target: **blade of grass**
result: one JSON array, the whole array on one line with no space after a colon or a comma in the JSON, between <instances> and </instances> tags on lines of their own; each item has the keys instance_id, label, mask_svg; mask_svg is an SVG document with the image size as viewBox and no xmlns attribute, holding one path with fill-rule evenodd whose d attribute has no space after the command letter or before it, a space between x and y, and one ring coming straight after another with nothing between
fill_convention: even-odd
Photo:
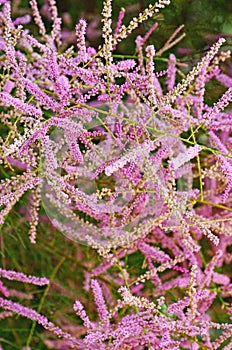
<instances>
[{"instance_id":1,"label":"blade of grass","mask_svg":"<svg viewBox=\"0 0 232 350\"><path fill-rule=\"evenodd\" d=\"M64 262L67 259L64 257L62 257L59 262L54 269L50 277L50 282L47 286L41 299L39 305L37 309L37 311L39 314L42 308L49 291L51 283L52 283L55 278L55 277L61 266ZM27 347L29 348L35 329L36 325L36 321L35 320L32 324L32 326L29 335L27 339L26 346Z\"/></svg>"}]
</instances>

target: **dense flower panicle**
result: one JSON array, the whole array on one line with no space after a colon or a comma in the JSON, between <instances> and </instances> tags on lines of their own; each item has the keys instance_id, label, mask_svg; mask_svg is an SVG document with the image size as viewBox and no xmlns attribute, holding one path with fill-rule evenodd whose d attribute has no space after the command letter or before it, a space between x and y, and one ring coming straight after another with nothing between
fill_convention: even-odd
<instances>
[{"instance_id":1,"label":"dense flower panicle","mask_svg":"<svg viewBox=\"0 0 232 350\"><path fill-rule=\"evenodd\" d=\"M157 91L155 91L154 81L155 77L154 72L154 63L153 61L155 53L155 50L153 45L149 45L146 49L147 57L147 64L146 68L147 72L149 85L148 88L149 96L148 98L152 105L156 106L157 104Z\"/></svg>"},{"instance_id":2,"label":"dense flower panicle","mask_svg":"<svg viewBox=\"0 0 232 350\"><path fill-rule=\"evenodd\" d=\"M59 108L59 106L57 102L52 99L38 87L38 85L32 82L28 79L23 78L22 81L26 89L29 93L33 95L43 104L45 108L50 109L54 110L52 111L57 111Z\"/></svg>"},{"instance_id":3,"label":"dense flower panicle","mask_svg":"<svg viewBox=\"0 0 232 350\"><path fill-rule=\"evenodd\" d=\"M232 262L231 245L232 162L231 117L230 104L232 100L231 78L221 71L220 63L229 57L229 52L218 52L224 41L222 37L208 51L199 63L187 74L180 71L183 65L169 50L184 36L177 37L183 26L178 27L158 52L146 43L159 24L152 24L149 31L136 39L136 57L130 59L114 57L113 53L118 43L147 19L152 17L171 2L167 0L159 0L132 19L127 27L122 23L125 13L124 8L120 11L116 27L112 20L112 0L105 0L103 4L102 34L103 44L98 50L87 46L86 33L88 38L87 22L81 18L76 26L76 47L69 47L69 42L61 42L64 37L55 0L46 0L40 13L51 21L51 33L47 32L35 0L30 1L34 23L39 27L39 36L35 38L24 25L30 22L30 16L12 17L10 2L2 0L0 4L0 48L1 52L0 115L3 133L0 138L0 160L5 178L0 181L0 224L4 223L16 203L25 205L21 199L24 194L28 204L29 240L35 244L37 227L41 219L41 202L55 227L71 239L91 246L100 256L102 261L83 259L84 289L94 295L88 301L88 309L99 314L88 317L83 305L87 304L84 299L74 301L73 309L83 322L81 336L75 337L55 325L35 311L10 300L15 297L30 300L33 295L11 289L0 281L0 305L3 310L0 319L16 313L37 322L62 340L52 345L64 348L109 350L122 349L217 349L232 335L231 314L227 301L231 294L231 275L227 266ZM0 278L42 286L49 284L47 279L0 268ZM208 105L207 85L214 78L228 89L213 105ZM165 51L169 52L166 69L158 71L153 61ZM217 312L223 312L225 322L211 322ZM73 334L78 334L78 327L72 325ZM177 84L179 72L184 79ZM96 306L91 307L93 298Z\"/></svg>"},{"instance_id":4,"label":"dense flower panicle","mask_svg":"<svg viewBox=\"0 0 232 350\"><path fill-rule=\"evenodd\" d=\"M35 188L38 184L39 183L39 179L34 177L28 176L28 178L24 179L25 182L18 185L15 191L13 193L10 189L11 192L10 195L8 194L3 195L0 200L0 205L4 207L0 212L0 224L4 223L6 215L9 213L12 208L20 199L27 190Z\"/></svg>"},{"instance_id":5,"label":"dense flower panicle","mask_svg":"<svg viewBox=\"0 0 232 350\"><path fill-rule=\"evenodd\" d=\"M170 257L159 249L155 247L152 247L147 244L143 242L139 244L139 248L141 251L145 256L150 257L157 261L161 263L166 262L170 260Z\"/></svg>"},{"instance_id":6,"label":"dense flower panicle","mask_svg":"<svg viewBox=\"0 0 232 350\"><path fill-rule=\"evenodd\" d=\"M223 338L218 341L219 344L231 331L231 327L225 324L219 325L209 322L207 318L199 319L195 319L195 325L189 323L188 312L185 314L184 309L189 306L194 309L194 315L198 314L198 310L201 306L203 302L209 298L209 292L206 290L196 292L195 289L196 282L195 277L196 267L193 266L190 281L189 297L186 297L168 308L168 317L161 311L165 302L165 298L159 299L157 305L149 301L145 298L134 297L126 287L121 287L119 291L124 300L119 300L114 312L126 305L135 306L139 309L137 312L123 317L116 329L106 329L99 332L94 328L88 331L88 335L83 340L83 345L89 349L93 346L100 344L102 349L106 349L105 345L108 338L111 339L108 348L113 349L124 346L136 346L140 349L141 345L145 346L149 343L150 346L164 346L161 348L165 349L167 345L167 340L171 344L176 344L176 350L182 345L188 346L191 344L183 340L183 334L186 334L188 338L198 334L206 335L211 327L216 327L223 330L229 328L228 332L223 333ZM83 310L83 307L78 301L76 307L82 318L86 318L86 314ZM205 348L211 348L211 343L209 339ZM173 331L175 335L175 340L170 335ZM178 335L181 335L181 339L177 340ZM213 348L217 349L215 341ZM162 339L159 338L162 333Z\"/></svg>"},{"instance_id":7,"label":"dense flower panicle","mask_svg":"<svg viewBox=\"0 0 232 350\"><path fill-rule=\"evenodd\" d=\"M41 35L45 38L46 32L45 26L43 22L40 14L39 11L38 7L37 2L36 0L30 0L30 6L31 6L34 19L34 20L38 27Z\"/></svg>"},{"instance_id":8,"label":"dense flower panicle","mask_svg":"<svg viewBox=\"0 0 232 350\"><path fill-rule=\"evenodd\" d=\"M97 280L92 280L91 282L91 286L94 294L95 304L97 305L98 311L99 316L101 321L107 321L108 317L108 311L106 307L105 301L103 297L102 291L99 284Z\"/></svg>"},{"instance_id":9,"label":"dense flower panicle","mask_svg":"<svg viewBox=\"0 0 232 350\"><path fill-rule=\"evenodd\" d=\"M41 286L49 284L49 280L48 279L44 277L42 278L38 278L34 276L28 276L22 273L14 271L9 270L5 270L1 268L0 269L0 276L9 280L16 280L20 282L28 283L32 283L32 284Z\"/></svg>"},{"instance_id":10,"label":"dense flower panicle","mask_svg":"<svg viewBox=\"0 0 232 350\"><path fill-rule=\"evenodd\" d=\"M10 94L1 92L0 95L0 104L1 106L14 107L15 109L20 111L26 115L29 115L37 117L41 117L42 115L42 111L29 104L26 103L17 98L11 96Z\"/></svg>"},{"instance_id":11,"label":"dense flower panicle","mask_svg":"<svg viewBox=\"0 0 232 350\"><path fill-rule=\"evenodd\" d=\"M212 120L218 113L226 108L232 100L232 88L229 88L222 96L219 100L219 101L215 103L213 107L208 111L210 112L205 113L203 117L203 122L209 124Z\"/></svg>"},{"instance_id":12,"label":"dense flower panicle","mask_svg":"<svg viewBox=\"0 0 232 350\"><path fill-rule=\"evenodd\" d=\"M209 66L210 62L215 56L219 50L221 46L225 41L225 39L224 38L220 38L216 44L214 44L202 60L197 64L187 76L186 78L182 80L182 82L177 84L177 86L172 89L165 97L165 102L173 102L175 101L177 97L184 93L188 86L192 83L196 76L200 73L201 69L205 66Z\"/></svg>"},{"instance_id":13,"label":"dense flower panicle","mask_svg":"<svg viewBox=\"0 0 232 350\"><path fill-rule=\"evenodd\" d=\"M33 189L32 196L32 202L30 210L30 221L29 238L31 243L35 244L36 242L36 232L37 226L39 223L39 213L41 202L41 195L42 181L40 181L35 189Z\"/></svg>"},{"instance_id":14,"label":"dense flower panicle","mask_svg":"<svg viewBox=\"0 0 232 350\"><path fill-rule=\"evenodd\" d=\"M82 304L77 300L74 304L73 307L74 310L77 314L84 322L84 324L87 329L91 329L92 327L92 325L87 315L86 314L86 313Z\"/></svg>"},{"instance_id":15,"label":"dense flower panicle","mask_svg":"<svg viewBox=\"0 0 232 350\"><path fill-rule=\"evenodd\" d=\"M73 348L79 345L79 341L66 332L62 331L59 327L56 326L45 317L45 316L41 315L35 311L21 305L15 302L1 298L0 299L0 306L6 310L8 310L18 314L19 315L29 318L31 320L36 321L40 324L46 329L50 331L56 335L57 337L61 337L65 339L69 345Z\"/></svg>"},{"instance_id":16,"label":"dense flower panicle","mask_svg":"<svg viewBox=\"0 0 232 350\"><path fill-rule=\"evenodd\" d=\"M79 56L78 57L80 62L86 62L88 58L87 53L85 40L85 36L87 24L85 20L84 19L80 19L79 23L76 26L76 30L77 44L78 52Z\"/></svg>"},{"instance_id":17,"label":"dense flower panicle","mask_svg":"<svg viewBox=\"0 0 232 350\"><path fill-rule=\"evenodd\" d=\"M103 4L102 17L103 15L102 23L103 21L102 36L104 40L104 44L102 50L102 57L104 57L106 64L107 70L109 70L109 66L113 61L112 57L113 45L112 24L112 17L111 19L112 13L112 0L105 0ZM109 74L109 71L105 72Z\"/></svg>"}]
</instances>

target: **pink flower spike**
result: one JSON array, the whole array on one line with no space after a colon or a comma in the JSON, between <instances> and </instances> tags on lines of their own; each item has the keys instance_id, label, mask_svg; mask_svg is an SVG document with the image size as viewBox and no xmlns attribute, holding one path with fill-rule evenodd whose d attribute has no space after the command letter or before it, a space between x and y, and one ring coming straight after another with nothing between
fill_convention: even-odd
<instances>
[{"instance_id":1,"label":"pink flower spike","mask_svg":"<svg viewBox=\"0 0 232 350\"><path fill-rule=\"evenodd\" d=\"M88 59L88 55L87 57L85 38L87 24L85 20L84 19L80 19L79 23L76 25L76 29L77 45L79 55L78 56L78 61L81 62L86 62Z\"/></svg>"},{"instance_id":2,"label":"pink flower spike","mask_svg":"<svg viewBox=\"0 0 232 350\"><path fill-rule=\"evenodd\" d=\"M115 30L114 34L116 37L122 25L122 21L125 15L125 10L126 9L122 8L119 13L118 19ZM113 48L114 50L116 49L116 45L115 44Z\"/></svg>"},{"instance_id":3,"label":"pink flower spike","mask_svg":"<svg viewBox=\"0 0 232 350\"><path fill-rule=\"evenodd\" d=\"M167 86L167 90L169 91L173 89L175 84L176 72L176 58L174 54L170 54L168 66L167 73L167 78L166 82Z\"/></svg>"},{"instance_id":4,"label":"pink flower spike","mask_svg":"<svg viewBox=\"0 0 232 350\"><path fill-rule=\"evenodd\" d=\"M48 285L49 284L49 280L48 279L44 277L40 278L34 276L26 275L23 273L10 270L7 270L0 268L0 276L9 280L13 280L25 283L29 283L40 286Z\"/></svg>"},{"instance_id":5,"label":"pink flower spike","mask_svg":"<svg viewBox=\"0 0 232 350\"><path fill-rule=\"evenodd\" d=\"M79 317L83 320L84 324L84 326L88 329L94 328L93 327L93 326L88 317L86 314L86 313L82 304L77 300L76 300L73 306L74 311L76 312Z\"/></svg>"},{"instance_id":6,"label":"pink flower spike","mask_svg":"<svg viewBox=\"0 0 232 350\"><path fill-rule=\"evenodd\" d=\"M42 325L45 329L51 331L53 334L66 340L71 347L76 347L79 345L79 341L68 333L63 331L62 329L57 326L56 326L51 322L44 316L40 314L33 310L23 306L18 303L8 300L1 298L0 299L0 307L13 312L17 314L25 317L33 321L35 321Z\"/></svg>"},{"instance_id":7,"label":"pink flower spike","mask_svg":"<svg viewBox=\"0 0 232 350\"><path fill-rule=\"evenodd\" d=\"M94 295L95 303L98 309L98 313L101 320L102 321L106 321L108 318L108 311L106 307L105 301L103 297L102 291L99 284L97 280L93 280L91 281L91 285Z\"/></svg>"},{"instance_id":8,"label":"pink flower spike","mask_svg":"<svg viewBox=\"0 0 232 350\"><path fill-rule=\"evenodd\" d=\"M153 24L153 25L145 35L142 40L142 45L146 44L145 43L156 29L157 29L158 25L157 21L156 23Z\"/></svg>"},{"instance_id":9,"label":"pink flower spike","mask_svg":"<svg viewBox=\"0 0 232 350\"><path fill-rule=\"evenodd\" d=\"M23 114L37 117L41 117L42 115L42 111L29 104L26 103L17 98L11 96L10 94L1 92L0 95L0 105L6 107L6 106L10 107L12 106L17 110L21 111Z\"/></svg>"}]
</instances>

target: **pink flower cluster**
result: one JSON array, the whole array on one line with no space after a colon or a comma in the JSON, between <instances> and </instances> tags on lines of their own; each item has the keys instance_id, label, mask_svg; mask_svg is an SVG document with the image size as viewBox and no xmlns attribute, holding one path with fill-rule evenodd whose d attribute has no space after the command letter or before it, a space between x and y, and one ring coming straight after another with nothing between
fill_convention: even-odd
<instances>
[{"instance_id":1,"label":"pink flower cluster","mask_svg":"<svg viewBox=\"0 0 232 350\"><path fill-rule=\"evenodd\" d=\"M86 267L83 285L87 292L94 294L95 316L88 316L85 309L89 300L74 302L74 310L83 323L86 333L82 338L63 330L37 312L9 299L18 294L0 283L2 318L17 314L35 321L61 339L62 344L68 348L81 349L140 349L232 349L231 307L232 275L228 268L232 261L230 249L232 242L232 116L230 108L232 100L232 79L221 72L221 63L230 58L228 52L220 52L225 40L221 37L189 73L180 73L181 64L174 54L170 54L165 71L156 71L156 58L176 44L182 37L176 38L182 27L178 28L158 52L153 45L145 46L147 38L153 34L159 24L154 24L146 35L136 39L136 59L122 59L114 56L117 45L142 23L169 4L170 0L159 0L130 21L127 26L123 24L124 10L120 12L115 31L112 25L112 0L105 0L103 6L103 44L98 50L87 46L85 38L87 23L81 18L76 27L76 47L69 47L63 51L61 21L54 0L47 0L52 26L51 33L47 33L36 0L30 0L32 19L39 29L38 37L32 36L26 26L29 16L12 19L10 0L1 0L0 5L0 112L3 135L0 139L0 162L11 175L0 180L0 224L4 223L15 204L20 202L23 194L30 193L28 205L31 244L36 244L37 226L41 219L40 208L42 204L54 225L71 239L87 244L98 253L101 260ZM42 286L48 284L48 280L0 268L0 278ZM216 79L221 85L221 92L217 102L208 103L206 85ZM225 322L216 321L214 307L224 315ZM134 256L137 262L133 267Z\"/></svg>"}]
</instances>

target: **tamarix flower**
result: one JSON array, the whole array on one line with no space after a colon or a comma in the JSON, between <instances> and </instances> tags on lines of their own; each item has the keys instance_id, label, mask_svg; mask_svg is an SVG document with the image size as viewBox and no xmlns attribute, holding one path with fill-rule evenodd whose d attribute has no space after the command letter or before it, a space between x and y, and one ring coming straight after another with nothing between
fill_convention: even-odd
<instances>
[{"instance_id":1,"label":"tamarix flower","mask_svg":"<svg viewBox=\"0 0 232 350\"><path fill-rule=\"evenodd\" d=\"M7 320L15 314L33 321L27 340L21 338L17 318L11 320L17 324L13 331L18 347L28 349L35 347L43 349L43 344L61 349L137 350L154 349L231 349L231 293L232 197L232 117L231 109L232 96L231 77L227 76L225 60L229 59L230 53L221 51L226 39L220 37L190 71L171 50L185 35L175 38L184 26L179 26L164 44L160 43L158 51L152 43L160 17L155 15L170 4L170 0L157 0L129 21L124 9L120 11L117 24L113 19L114 4L112 0L104 0L102 12L102 41L98 49L88 46L88 22L83 18L79 19L73 33L76 38L74 47L65 37L55 0L45 0L42 10L36 0L30 0L31 16L19 8L19 1L0 0L0 68L1 72L0 95L0 163L2 167L0 182L1 263L0 276L0 315L1 327L11 327ZM49 267L41 256L34 262L26 250L30 243L34 250L38 239L39 247L51 255L51 264L63 256L48 278L24 274L20 269L26 264L31 268ZM134 57L117 55L118 44L139 27ZM20 261L7 245L10 239L14 244L24 229L29 230L26 245L19 249ZM54 234L56 228L70 240L62 247L57 246L59 234ZM2 329L0 344L14 347ZM75 316L71 319L65 298L71 299ZM11 284L23 283L24 290L11 290ZM217 96L217 88L210 96L215 79L221 87ZM144 34L142 25L148 18L150 27ZM38 294L31 305L33 291L34 285ZM60 293L62 303L54 306ZM158 70L158 60L162 61L162 70ZM64 261L64 267L59 277L58 271ZM40 300L36 298L46 285ZM51 322L42 313L50 313ZM89 245L82 249L78 243ZM61 284L58 278L67 278ZM22 299L18 304L13 298ZM167 56L161 57L166 50Z\"/></svg>"}]
</instances>

